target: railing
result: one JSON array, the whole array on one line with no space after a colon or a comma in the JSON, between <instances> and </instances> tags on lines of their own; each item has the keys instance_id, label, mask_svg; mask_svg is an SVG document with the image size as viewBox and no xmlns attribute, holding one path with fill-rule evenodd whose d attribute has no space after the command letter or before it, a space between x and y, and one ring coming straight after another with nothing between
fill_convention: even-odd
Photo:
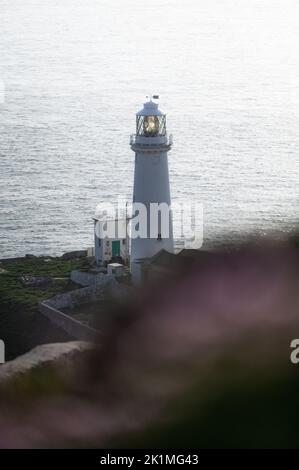
<instances>
[{"instance_id":1,"label":"railing","mask_svg":"<svg viewBox=\"0 0 299 470\"><path fill-rule=\"evenodd\" d=\"M137 142L136 139L138 136L135 134L131 134L130 137L130 145L134 145L138 144L143 145L160 145L171 146L173 143L173 136L171 133L168 137L167 133L165 136L148 137L140 136L143 137L142 141Z\"/></svg>"}]
</instances>

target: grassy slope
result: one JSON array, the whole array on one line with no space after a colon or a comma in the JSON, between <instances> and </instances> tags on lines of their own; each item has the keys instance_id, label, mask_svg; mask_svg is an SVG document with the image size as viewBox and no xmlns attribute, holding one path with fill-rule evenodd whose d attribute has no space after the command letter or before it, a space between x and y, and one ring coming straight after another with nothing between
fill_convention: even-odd
<instances>
[{"instance_id":1,"label":"grassy slope","mask_svg":"<svg viewBox=\"0 0 299 470\"><path fill-rule=\"evenodd\" d=\"M37 309L38 303L42 300L49 298L59 293L62 293L74 288L69 279L70 272L75 269L84 269L86 263L86 259L64 260L60 258L49 258L39 257L30 259L23 259L19 261L7 260L1 262L2 273L0 271L0 338L5 341L6 349L6 359L9 360L27 351L38 344L55 341L64 341L70 338L66 334L55 327L45 318L41 316ZM21 274L25 274L37 276L47 276L55 278L52 283L45 287L24 287L19 279Z\"/></svg>"}]
</instances>

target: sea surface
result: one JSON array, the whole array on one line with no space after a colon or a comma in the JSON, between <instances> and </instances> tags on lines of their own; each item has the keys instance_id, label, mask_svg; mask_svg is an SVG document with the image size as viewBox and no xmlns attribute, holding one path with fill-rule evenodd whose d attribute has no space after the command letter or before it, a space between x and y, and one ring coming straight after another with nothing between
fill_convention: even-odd
<instances>
[{"instance_id":1,"label":"sea surface","mask_svg":"<svg viewBox=\"0 0 299 470\"><path fill-rule=\"evenodd\" d=\"M93 215L97 203L116 200L119 195L132 198L134 156L129 146L129 135L134 132L135 112L141 108L147 94L160 93L160 108L167 113L168 131L174 134L174 147L168 157L173 201L190 201L202 203L204 208L204 245L224 234L284 232L294 229L298 220L299 186L299 0L152 0L148 2L133 0L0 0L0 155L0 257L20 256L27 253L56 254L93 245Z\"/></svg>"}]
</instances>

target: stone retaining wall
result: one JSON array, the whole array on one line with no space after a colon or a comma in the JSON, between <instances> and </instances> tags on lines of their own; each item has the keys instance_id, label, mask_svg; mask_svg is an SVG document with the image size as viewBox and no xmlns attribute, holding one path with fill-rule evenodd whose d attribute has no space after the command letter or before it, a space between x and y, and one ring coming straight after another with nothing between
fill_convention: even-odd
<instances>
[{"instance_id":1,"label":"stone retaining wall","mask_svg":"<svg viewBox=\"0 0 299 470\"><path fill-rule=\"evenodd\" d=\"M39 304L39 311L48 318L51 322L65 331L72 337L82 341L95 341L100 332L78 321L66 314L50 305L48 301L44 301Z\"/></svg>"},{"instance_id":2,"label":"stone retaining wall","mask_svg":"<svg viewBox=\"0 0 299 470\"><path fill-rule=\"evenodd\" d=\"M100 285L105 284L107 275L106 275L102 273L93 273L78 271L72 271L70 277L72 281L78 284L83 286Z\"/></svg>"},{"instance_id":3,"label":"stone retaining wall","mask_svg":"<svg viewBox=\"0 0 299 470\"><path fill-rule=\"evenodd\" d=\"M93 341L98 333L98 331L80 322L69 315L65 314L62 309L70 308L71 309L83 304L91 303L102 300L108 297L118 300L126 300L130 292L128 286L118 283L113 276L105 275L100 284L86 287L55 296L39 304L39 311L48 318L57 326L61 328L74 338L85 341Z\"/></svg>"}]
</instances>

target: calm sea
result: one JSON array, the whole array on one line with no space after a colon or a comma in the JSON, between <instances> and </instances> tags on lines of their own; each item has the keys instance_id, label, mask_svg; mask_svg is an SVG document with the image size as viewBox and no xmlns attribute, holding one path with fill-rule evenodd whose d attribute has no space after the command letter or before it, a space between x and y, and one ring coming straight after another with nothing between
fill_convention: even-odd
<instances>
[{"instance_id":1,"label":"calm sea","mask_svg":"<svg viewBox=\"0 0 299 470\"><path fill-rule=\"evenodd\" d=\"M129 147L129 136L134 130L134 113L142 106L146 93L160 93L160 106L168 115L168 130L173 133L175 144L169 159L173 199L198 201L204 204L204 239L206 243L224 233L257 232L266 233L272 230L290 230L298 221L299 131L299 2L295 0L153 0L146 2L135 0L0 0L0 89L6 89L0 107L0 257L22 255L26 253L54 254L93 245L92 217L97 202L114 201L118 195L131 197L133 178L133 154Z\"/></svg>"}]
</instances>

